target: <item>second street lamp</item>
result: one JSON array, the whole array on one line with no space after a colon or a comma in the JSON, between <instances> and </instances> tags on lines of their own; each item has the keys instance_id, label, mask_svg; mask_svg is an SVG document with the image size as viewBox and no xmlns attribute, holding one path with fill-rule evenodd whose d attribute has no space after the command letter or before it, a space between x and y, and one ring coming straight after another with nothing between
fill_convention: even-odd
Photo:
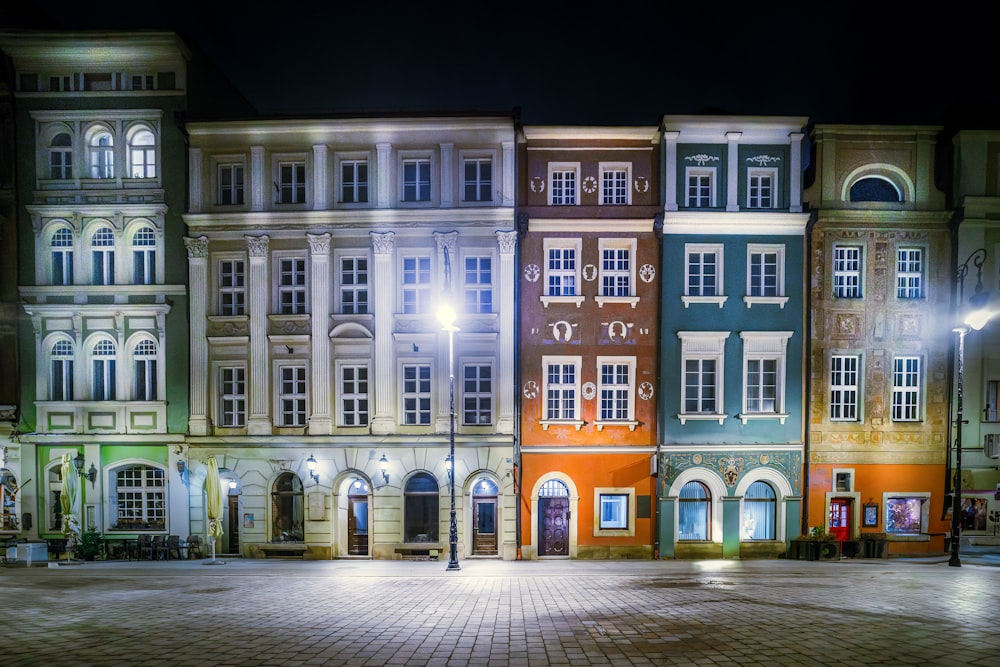
<instances>
[{"instance_id":1,"label":"second street lamp","mask_svg":"<svg viewBox=\"0 0 1000 667\"><path fill-rule=\"evenodd\" d=\"M457 552L457 540L458 536L457 525L455 491L455 438L454 355L453 347L454 343L454 333L459 329L454 324L456 317L455 312L450 303L445 303L438 309L438 317L443 329L448 332L449 382L450 398L449 435L449 475L450 497L449 552L448 571L460 570Z\"/></svg>"}]
</instances>

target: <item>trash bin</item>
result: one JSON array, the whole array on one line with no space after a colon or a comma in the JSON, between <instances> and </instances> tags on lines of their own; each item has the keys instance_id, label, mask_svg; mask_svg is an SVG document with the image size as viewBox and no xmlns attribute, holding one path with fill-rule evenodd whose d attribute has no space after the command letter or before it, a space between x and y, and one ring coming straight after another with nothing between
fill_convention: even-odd
<instances>
[{"instance_id":1,"label":"trash bin","mask_svg":"<svg viewBox=\"0 0 1000 667\"><path fill-rule=\"evenodd\" d=\"M48 546L47 542L41 541L39 542L27 542L19 543L16 547L16 560L20 562L25 562L29 564L33 562L48 562Z\"/></svg>"}]
</instances>

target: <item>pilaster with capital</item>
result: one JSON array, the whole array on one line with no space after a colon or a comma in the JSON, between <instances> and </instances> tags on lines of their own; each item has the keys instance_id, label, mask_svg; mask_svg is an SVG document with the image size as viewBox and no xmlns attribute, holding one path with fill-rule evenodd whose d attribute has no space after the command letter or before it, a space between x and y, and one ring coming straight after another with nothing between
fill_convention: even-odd
<instances>
[{"instance_id":1,"label":"pilaster with capital","mask_svg":"<svg viewBox=\"0 0 1000 667\"><path fill-rule=\"evenodd\" d=\"M250 334L248 378L253 378L253 382L246 383L249 393L249 412L247 424L248 435L269 435L272 431L269 414L270 376L268 364L267 317L270 286L268 264L269 236L261 236L245 236L247 243L249 259L247 282L247 310L249 317L249 330Z\"/></svg>"},{"instance_id":2,"label":"pilaster with capital","mask_svg":"<svg viewBox=\"0 0 1000 667\"><path fill-rule=\"evenodd\" d=\"M212 381L208 368L207 315L208 290L211 289L208 273L209 242L206 236L195 238L185 237L184 242L187 252L189 272L189 307L190 311L189 332L190 377L189 382L189 431L191 435L208 435L207 384Z\"/></svg>"},{"instance_id":3,"label":"pilaster with capital","mask_svg":"<svg viewBox=\"0 0 1000 667\"><path fill-rule=\"evenodd\" d=\"M190 213L200 213L202 210L202 149L193 147L188 150L189 170L189 198L188 209Z\"/></svg>"},{"instance_id":4,"label":"pilaster with capital","mask_svg":"<svg viewBox=\"0 0 1000 667\"><path fill-rule=\"evenodd\" d=\"M325 145L313 145L313 160L312 164L313 176L312 194L313 198L313 206L314 210L325 210L327 207L327 165L328 147Z\"/></svg>"},{"instance_id":5,"label":"pilaster with capital","mask_svg":"<svg viewBox=\"0 0 1000 667\"><path fill-rule=\"evenodd\" d=\"M454 204L453 198L454 150L454 143L443 143L439 145L440 155L440 204L442 208L451 208Z\"/></svg>"},{"instance_id":6,"label":"pilaster with capital","mask_svg":"<svg viewBox=\"0 0 1000 667\"><path fill-rule=\"evenodd\" d=\"M499 317L498 384L498 403L497 432L507 434L514 434L514 363L514 355L515 339L514 322L515 305L514 301L515 271L515 253L518 235L516 231L497 231L496 235L499 248L499 263L497 279L497 304Z\"/></svg>"},{"instance_id":7,"label":"pilaster with capital","mask_svg":"<svg viewBox=\"0 0 1000 667\"><path fill-rule=\"evenodd\" d=\"M790 194L790 212L802 212L802 142L805 134L799 132L789 134L790 144L790 182L789 186Z\"/></svg>"},{"instance_id":8,"label":"pilaster with capital","mask_svg":"<svg viewBox=\"0 0 1000 667\"><path fill-rule=\"evenodd\" d=\"M439 291L430 297L435 301L441 297L449 299L457 313L457 289L455 273L457 260L456 251L458 232L433 232L438 249L437 266L441 267ZM435 421L435 433L448 433L450 429L450 385L445 375L453 361L449 357L449 334L440 329L438 339L438 358L445 361L439 365L439 374L446 379L436 383L438 391L438 410ZM460 338L460 331L453 334L453 343L457 351Z\"/></svg>"},{"instance_id":9,"label":"pilaster with capital","mask_svg":"<svg viewBox=\"0 0 1000 667\"><path fill-rule=\"evenodd\" d=\"M678 139L680 133L676 131L664 132L665 172L664 211L677 211L679 208L677 186L678 171L677 156Z\"/></svg>"},{"instance_id":10,"label":"pilaster with capital","mask_svg":"<svg viewBox=\"0 0 1000 667\"><path fill-rule=\"evenodd\" d=\"M391 144L385 143L378 143L376 146L376 159L377 165L375 173L376 181L376 208L388 208L390 204L392 182L391 177L392 171L390 170Z\"/></svg>"},{"instance_id":11,"label":"pilaster with capital","mask_svg":"<svg viewBox=\"0 0 1000 667\"><path fill-rule=\"evenodd\" d=\"M376 434L389 434L395 431L394 405L396 386L394 379L394 358L392 340L393 308L396 279L394 268L394 232L371 232L374 255L374 271L372 275L377 278L372 281L375 332L374 345L375 354L373 360L374 411L371 423L371 433Z\"/></svg>"},{"instance_id":12,"label":"pilaster with capital","mask_svg":"<svg viewBox=\"0 0 1000 667\"><path fill-rule=\"evenodd\" d=\"M741 132L727 132L725 136L727 141L727 198L726 211L739 211L738 189L740 169L739 168L739 145L742 134Z\"/></svg>"},{"instance_id":13,"label":"pilaster with capital","mask_svg":"<svg viewBox=\"0 0 1000 667\"><path fill-rule=\"evenodd\" d=\"M249 182L250 198L250 210L255 211L260 211L264 210L265 193L270 191L265 186L265 149L261 146L250 146Z\"/></svg>"},{"instance_id":14,"label":"pilaster with capital","mask_svg":"<svg viewBox=\"0 0 1000 667\"><path fill-rule=\"evenodd\" d=\"M501 144L501 152L503 165L502 178L501 206L509 207L514 205L515 201L515 181L516 177L515 168L515 145L513 141L503 141Z\"/></svg>"},{"instance_id":15,"label":"pilaster with capital","mask_svg":"<svg viewBox=\"0 0 1000 667\"><path fill-rule=\"evenodd\" d=\"M331 272L330 258L331 244L331 235L328 233L320 235L307 234L310 251L310 273L311 351L311 414L308 421L308 431L310 435L326 435L332 433L332 423L330 405L330 341L328 329L329 324Z\"/></svg>"}]
</instances>

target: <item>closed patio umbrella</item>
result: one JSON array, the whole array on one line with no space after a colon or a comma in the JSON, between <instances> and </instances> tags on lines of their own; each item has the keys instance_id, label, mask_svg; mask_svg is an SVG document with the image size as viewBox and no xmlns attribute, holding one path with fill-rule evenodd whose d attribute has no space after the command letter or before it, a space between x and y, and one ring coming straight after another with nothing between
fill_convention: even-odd
<instances>
[{"instance_id":1,"label":"closed patio umbrella","mask_svg":"<svg viewBox=\"0 0 1000 667\"><path fill-rule=\"evenodd\" d=\"M79 496L79 480L70 454L64 454L61 459L61 469L62 487L60 495L60 503L62 514L62 531L67 540L67 561L73 548L81 534L80 520L76 512Z\"/></svg>"},{"instance_id":2,"label":"closed patio umbrella","mask_svg":"<svg viewBox=\"0 0 1000 667\"><path fill-rule=\"evenodd\" d=\"M207 504L208 526L208 535L210 543L211 559L205 563L222 562L215 559L216 539L223 535L222 518L222 497L219 473L217 461L213 457L208 459L205 486Z\"/></svg>"}]
</instances>

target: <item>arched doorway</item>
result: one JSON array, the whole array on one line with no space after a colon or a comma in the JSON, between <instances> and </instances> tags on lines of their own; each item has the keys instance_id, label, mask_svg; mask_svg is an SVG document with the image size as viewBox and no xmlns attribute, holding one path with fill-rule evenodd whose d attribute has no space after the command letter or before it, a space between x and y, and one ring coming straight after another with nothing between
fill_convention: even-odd
<instances>
[{"instance_id":1,"label":"arched doorway","mask_svg":"<svg viewBox=\"0 0 1000 667\"><path fill-rule=\"evenodd\" d=\"M538 527L538 556L569 556L569 489L563 481L553 479L545 482L539 490L538 497L539 520Z\"/></svg>"},{"instance_id":2,"label":"arched doorway","mask_svg":"<svg viewBox=\"0 0 1000 667\"><path fill-rule=\"evenodd\" d=\"M488 478L481 478L474 484L472 492L473 504L473 544L472 555L481 556L493 556L498 555L497 522L498 496L499 490L497 484Z\"/></svg>"},{"instance_id":3,"label":"arched doorway","mask_svg":"<svg viewBox=\"0 0 1000 667\"><path fill-rule=\"evenodd\" d=\"M367 556L369 552L369 485L358 477L350 482L347 499L348 555L355 556Z\"/></svg>"},{"instance_id":4,"label":"arched doorway","mask_svg":"<svg viewBox=\"0 0 1000 667\"><path fill-rule=\"evenodd\" d=\"M279 475L272 486L271 499L271 534L270 538L272 542L304 542L304 495L302 482L295 473L285 472Z\"/></svg>"}]
</instances>

